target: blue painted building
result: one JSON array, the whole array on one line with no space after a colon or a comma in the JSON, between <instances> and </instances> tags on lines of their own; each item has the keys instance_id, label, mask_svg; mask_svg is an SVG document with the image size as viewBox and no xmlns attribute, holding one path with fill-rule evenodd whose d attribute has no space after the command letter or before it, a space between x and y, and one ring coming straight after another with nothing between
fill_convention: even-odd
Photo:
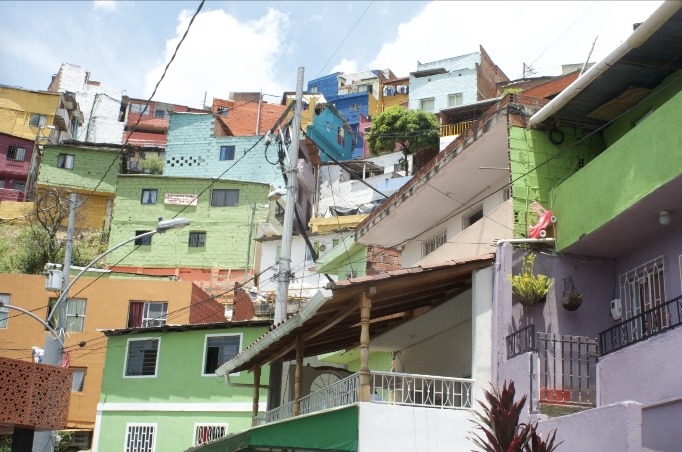
<instances>
[{"instance_id":1,"label":"blue painted building","mask_svg":"<svg viewBox=\"0 0 682 452\"><path fill-rule=\"evenodd\" d=\"M313 123L306 128L306 134L321 150L319 157L321 161L326 162L332 161L330 156L337 160L349 160L353 152L353 130L346 120L336 107L330 104L317 106L313 118Z\"/></svg>"},{"instance_id":2,"label":"blue painted building","mask_svg":"<svg viewBox=\"0 0 682 452\"><path fill-rule=\"evenodd\" d=\"M285 187L279 166L272 164L277 162L277 148L272 144L267 147L262 135L248 136L225 136L222 127L213 114L181 113L171 113L163 174L167 176L182 177L221 178L240 181L265 183Z\"/></svg>"}]
</instances>

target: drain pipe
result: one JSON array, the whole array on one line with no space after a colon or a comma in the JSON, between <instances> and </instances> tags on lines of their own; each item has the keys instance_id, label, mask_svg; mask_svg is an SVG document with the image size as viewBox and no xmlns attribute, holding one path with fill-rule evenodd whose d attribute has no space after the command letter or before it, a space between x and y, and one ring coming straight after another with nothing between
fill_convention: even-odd
<instances>
[{"instance_id":1,"label":"drain pipe","mask_svg":"<svg viewBox=\"0 0 682 452\"><path fill-rule=\"evenodd\" d=\"M529 119L529 127L536 127L561 109L578 94L588 87L591 83L622 58L630 51L639 47L647 40L667 21L682 7L682 2L676 1L666 1L621 44L602 60L593 66Z\"/></svg>"},{"instance_id":2,"label":"drain pipe","mask_svg":"<svg viewBox=\"0 0 682 452\"><path fill-rule=\"evenodd\" d=\"M257 385L253 383L234 383L230 381L230 374L225 374L225 382L226 382L228 386L238 388L253 388L257 386L260 388L270 389L270 386L265 384L261 384Z\"/></svg>"}]
</instances>

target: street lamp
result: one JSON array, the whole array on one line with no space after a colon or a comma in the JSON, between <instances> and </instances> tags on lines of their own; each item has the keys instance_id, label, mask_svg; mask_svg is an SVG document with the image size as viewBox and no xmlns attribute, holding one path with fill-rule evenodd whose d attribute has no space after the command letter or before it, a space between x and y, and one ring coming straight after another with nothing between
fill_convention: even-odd
<instances>
[{"instance_id":1,"label":"street lamp","mask_svg":"<svg viewBox=\"0 0 682 452\"><path fill-rule=\"evenodd\" d=\"M190 221L186 218L181 218L166 220L159 220L155 230L143 233L126 240L114 246L95 258L83 268L61 293L54 305L48 316L47 320L48 324L52 319L60 304L67 296L70 289L77 280L95 264L103 258L119 248L129 243L142 238L149 237L157 233L164 233L168 230L182 228L189 225ZM67 281L70 275L62 275ZM63 335L63 330L58 332Z\"/></svg>"}]
</instances>

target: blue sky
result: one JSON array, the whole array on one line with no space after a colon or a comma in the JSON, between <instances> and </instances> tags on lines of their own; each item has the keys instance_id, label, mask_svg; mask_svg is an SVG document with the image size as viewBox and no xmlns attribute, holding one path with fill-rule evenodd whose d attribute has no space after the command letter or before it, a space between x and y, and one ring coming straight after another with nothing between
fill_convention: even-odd
<instances>
[{"instance_id":1,"label":"blue sky","mask_svg":"<svg viewBox=\"0 0 682 452\"><path fill-rule=\"evenodd\" d=\"M389 67L400 77L416 69L416 61L428 62L477 51L479 43L511 79L521 77L523 63L531 64L539 75L559 74L561 64L584 62L594 39L598 36L591 61L602 59L632 32L632 23L644 21L662 2L658 1L618 1L444 2L329 1L325 2L207 1L157 94L156 99L200 107L206 92L209 104L213 96L225 98L233 91L259 91L276 96L295 89L297 66L305 67L305 81L338 70L348 72ZM1 1L0 6L0 61L4 62L0 84L45 89L63 61L79 65L91 71L91 78L133 97L148 97L200 1L89 2L83 1ZM277 96L265 99L276 103Z\"/></svg>"}]
</instances>

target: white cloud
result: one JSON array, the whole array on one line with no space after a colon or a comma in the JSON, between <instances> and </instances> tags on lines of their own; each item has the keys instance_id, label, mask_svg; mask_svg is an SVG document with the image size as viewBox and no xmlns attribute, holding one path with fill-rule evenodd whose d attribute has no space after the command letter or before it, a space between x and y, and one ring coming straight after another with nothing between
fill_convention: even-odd
<instances>
[{"instance_id":1,"label":"white cloud","mask_svg":"<svg viewBox=\"0 0 682 452\"><path fill-rule=\"evenodd\" d=\"M94 0L93 3L93 8L96 10L102 10L108 12L112 12L116 10L119 6L117 1L113 0Z\"/></svg>"},{"instance_id":2,"label":"white cloud","mask_svg":"<svg viewBox=\"0 0 682 452\"><path fill-rule=\"evenodd\" d=\"M344 58L328 72L330 73L341 72L348 74L356 73L360 71L357 60L351 60Z\"/></svg>"},{"instance_id":3,"label":"white cloud","mask_svg":"<svg viewBox=\"0 0 682 452\"><path fill-rule=\"evenodd\" d=\"M595 36L600 35L590 61L598 61L604 57L632 32L632 23L644 21L662 2L581 2L448 2L436 1L427 4L421 12L411 19L399 25L397 36L393 41L384 43L375 58L368 64L369 68L391 68L396 75L403 76L416 69L417 61L428 62L478 51L481 44L493 60L512 79L521 77L522 63L530 64L535 61L533 67L547 74L558 74L562 64L584 62Z\"/></svg>"},{"instance_id":4,"label":"white cloud","mask_svg":"<svg viewBox=\"0 0 682 452\"><path fill-rule=\"evenodd\" d=\"M241 23L234 17L221 10L204 12L198 15L160 87L154 99L193 106L200 106L207 91L207 103L211 103L212 97L227 98L230 92L251 91L278 94L285 90L276 82L276 68L278 60L289 49L283 46L289 25L289 16L271 8L266 14L257 20ZM167 41L164 59L145 75L145 95L149 96L187 27L193 11L183 11L178 17L177 35Z\"/></svg>"}]
</instances>

